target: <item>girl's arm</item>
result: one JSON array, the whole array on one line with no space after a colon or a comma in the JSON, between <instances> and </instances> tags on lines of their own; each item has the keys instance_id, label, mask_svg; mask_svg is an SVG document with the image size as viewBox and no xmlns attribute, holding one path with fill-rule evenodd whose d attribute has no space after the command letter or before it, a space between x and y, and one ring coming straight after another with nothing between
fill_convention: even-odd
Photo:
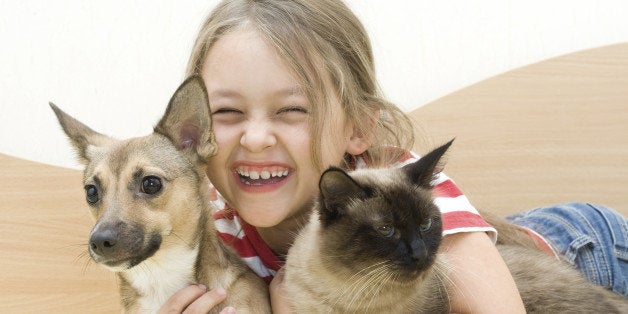
<instances>
[{"instance_id":1,"label":"girl's arm","mask_svg":"<svg viewBox=\"0 0 628 314\"><path fill-rule=\"evenodd\" d=\"M514 281L508 269L496 248L487 234L483 232L466 232L444 236L441 251L445 256L450 267L448 277L452 286L450 292L451 312L462 313L525 313L524 306Z\"/></svg>"}]
</instances>

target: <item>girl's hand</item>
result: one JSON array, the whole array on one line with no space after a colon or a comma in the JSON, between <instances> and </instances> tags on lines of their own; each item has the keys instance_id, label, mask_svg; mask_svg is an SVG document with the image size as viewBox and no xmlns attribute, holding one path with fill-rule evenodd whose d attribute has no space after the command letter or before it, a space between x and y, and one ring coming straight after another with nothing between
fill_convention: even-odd
<instances>
[{"instance_id":1,"label":"girl's hand","mask_svg":"<svg viewBox=\"0 0 628 314\"><path fill-rule=\"evenodd\" d=\"M284 285L283 286L284 274L284 270L282 267L275 275L269 286L270 298L272 310L273 313L281 314L285 314L292 313L292 310L288 301L285 297L285 292L283 291Z\"/></svg>"},{"instance_id":2,"label":"girl's hand","mask_svg":"<svg viewBox=\"0 0 628 314\"><path fill-rule=\"evenodd\" d=\"M170 297L157 313L163 314L168 313L206 313L226 299L226 293L224 289L216 288L209 290L203 285L191 285L180 290ZM235 313L235 310L231 307L226 307L221 312L221 314Z\"/></svg>"}]
</instances>

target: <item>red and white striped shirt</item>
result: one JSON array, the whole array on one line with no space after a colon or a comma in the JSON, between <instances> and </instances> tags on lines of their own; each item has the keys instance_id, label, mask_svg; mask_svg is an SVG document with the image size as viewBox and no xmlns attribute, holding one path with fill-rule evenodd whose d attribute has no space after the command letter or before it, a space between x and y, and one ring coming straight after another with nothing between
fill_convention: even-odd
<instances>
[{"instance_id":1,"label":"red and white striped shirt","mask_svg":"<svg viewBox=\"0 0 628 314\"><path fill-rule=\"evenodd\" d=\"M219 210L213 215L218 234L223 241L234 248L247 264L253 270L269 284L275 274L284 264L271 250L263 240L254 227L239 217L236 210L230 207L212 186L212 201ZM451 179L444 174L440 172L434 181L434 202L439 208L442 214L443 228L443 235L465 232L486 232L495 243L497 236L496 229L489 225L481 216ZM412 152L407 151L393 167L400 167L416 161L420 157ZM356 170L368 167L366 160L358 156L353 166Z\"/></svg>"}]
</instances>

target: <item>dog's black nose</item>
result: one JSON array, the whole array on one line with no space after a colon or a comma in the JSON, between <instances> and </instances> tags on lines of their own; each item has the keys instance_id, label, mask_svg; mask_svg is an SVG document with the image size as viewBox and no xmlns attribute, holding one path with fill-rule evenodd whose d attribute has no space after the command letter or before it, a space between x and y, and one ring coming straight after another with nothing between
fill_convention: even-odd
<instances>
[{"instance_id":1,"label":"dog's black nose","mask_svg":"<svg viewBox=\"0 0 628 314\"><path fill-rule=\"evenodd\" d=\"M106 230L99 231L92 234L90 238L90 247L93 252L97 254L102 256L106 256L114 252L116 248L118 233L110 229L104 229Z\"/></svg>"}]
</instances>

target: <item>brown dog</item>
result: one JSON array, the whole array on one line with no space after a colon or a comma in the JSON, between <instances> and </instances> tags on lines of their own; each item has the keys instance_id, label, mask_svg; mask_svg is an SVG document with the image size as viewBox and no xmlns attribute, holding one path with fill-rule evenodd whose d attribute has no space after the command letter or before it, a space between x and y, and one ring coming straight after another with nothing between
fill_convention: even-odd
<instances>
[{"instance_id":1,"label":"brown dog","mask_svg":"<svg viewBox=\"0 0 628 314\"><path fill-rule=\"evenodd\" d=\"M190 284L201 283L211 288L222 287L228 292L228 299L221 304L235 307L238 311L270 313L267 285L246 266L237 254L223 244L216 234L212 215L213 209L209 202L209 183L205 173L206 160L216 154L217 149L211 129L211 118L205 86L201 78L196 76L186 80L175 92L163 117L150 135L126 140L117 140L98 133L66 114L50 103L63 129L70 139L85 167L83 176L87 202L95 221L89 240L89 253L94 261L117 273L120 279L120 291L123 308L128 312L155 312L173 293Z\"/></svg>"}]
</instances>

